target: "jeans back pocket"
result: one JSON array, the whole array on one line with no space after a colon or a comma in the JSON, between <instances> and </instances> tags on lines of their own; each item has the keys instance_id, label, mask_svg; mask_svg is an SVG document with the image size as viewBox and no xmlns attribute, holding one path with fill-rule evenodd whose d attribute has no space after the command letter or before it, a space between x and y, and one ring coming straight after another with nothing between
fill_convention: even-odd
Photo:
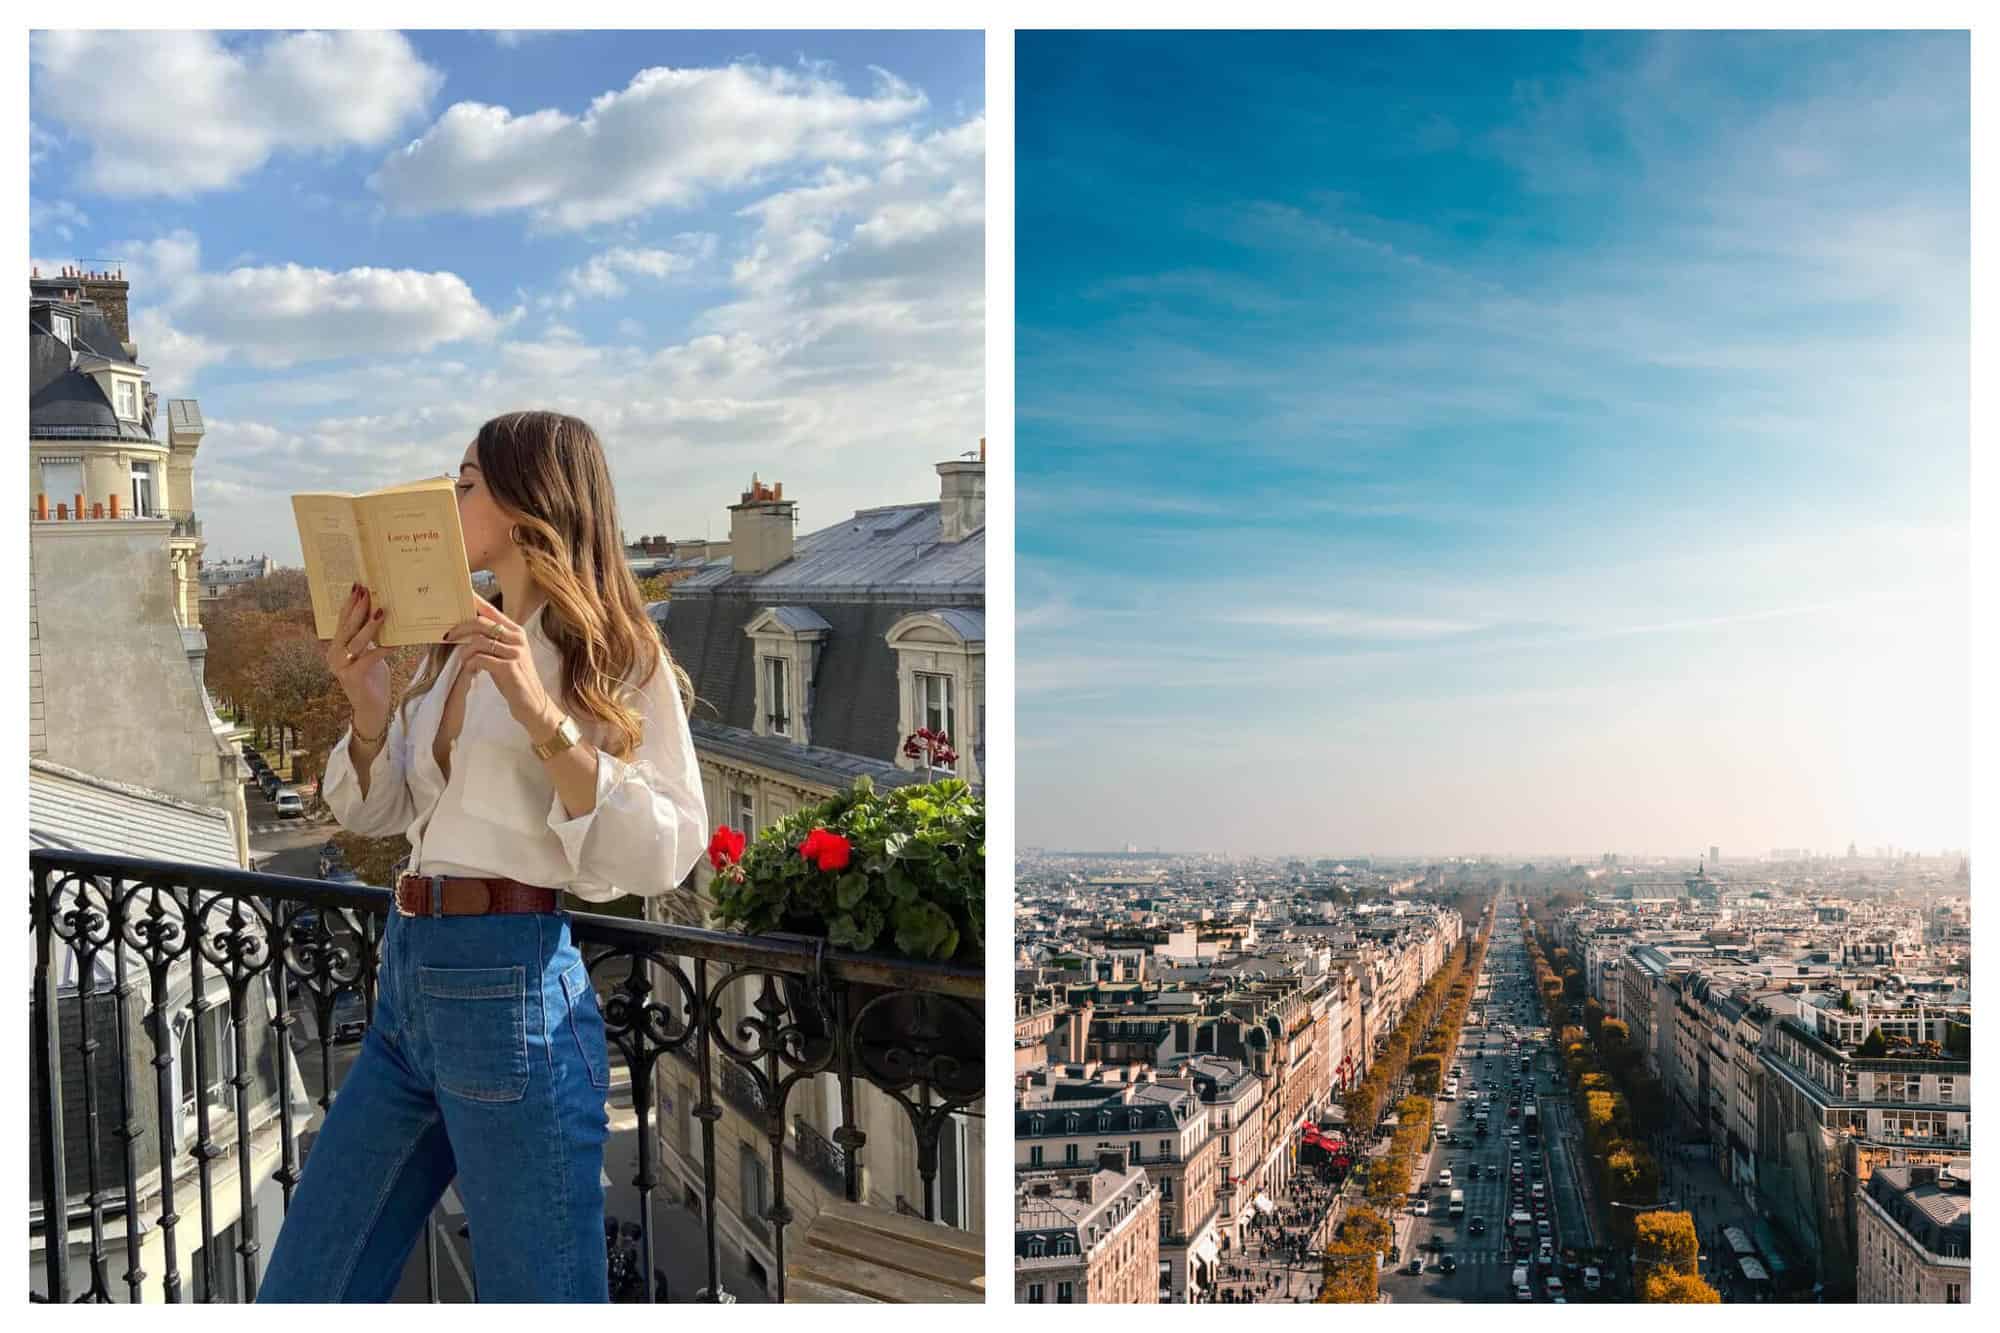
<instances>
[{"instance_id":1,"label":"jeans back pocket","mask_svg":"<svg viewBox=\"0 0 2000 1333\"><path fill-rule=\"evenodd\" d=\"M485 1102L519 1101L526 1093L530 1077L527 1044L525 967L517 965L480 968L418 967L418 987L423 996L438 1085L443 1090L466 1099Z\"/></svg>"},{"instance_id":2,"label":"jeans back pocket","mask_svg":"<svg viewBox=\"0 0 2000 1333\"><path fill-rule=\"evenodd\" d=\"M601 1091L609 1090L609 1073L606 1029L585 960L580 958L562 974L561 983L566 998L568 1011L566 1023L571 1033L584 1069L593 1087Z\"/></svg>"}]
</instances>

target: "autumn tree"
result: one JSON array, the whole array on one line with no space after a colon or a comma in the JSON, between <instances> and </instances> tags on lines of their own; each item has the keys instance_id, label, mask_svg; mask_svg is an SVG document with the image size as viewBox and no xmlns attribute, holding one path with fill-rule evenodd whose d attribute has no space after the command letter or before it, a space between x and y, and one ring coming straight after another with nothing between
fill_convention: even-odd
<instances>
[{"instance_id":1,"label":"autumn tree","mask_svg":"<svg viewBox=\"0 0 2000 1333\"><path fill-rule=\"evenodd\" d=\"M1660 1180L1657 1164L1649 1152L1633 1140L1619 1140L1608 1145L1609 1149L1601 1159L1606 1191L1611 1198L1622 1203L1652 1202L1658 1195Z\"/></svg>"},{"instance_id":2,"label":"autumn tree","mask_svg":"<svg viewBox=\"0 0 2000 1333\"><path fill-rule=\"evenodd\" d=\"M1635 1276L1642 1277L1657 1272L1670 1272L1689 1275L1698 1274L1699 1243L1691 1215L1684 1211L1654 1210L1637 1214L1633 1223Z\"/></svg>"},{"instance_id":3,"label":"autumn tree","mask_svg":"<svg viewBox=\"0 0 2000 1333\"><path fill-rule=\"evenodd\" d=\"M1690 1303L1715 1304L1721 1301L1719 1293L1699 1276L1674 1272L1657 1272L1646 1276L1641 1285L1641 1300L1646 1303Z\"/></svg>"},{"instance_id":4,"label":"autumn tree","mask_svg":"<svg viewBox=\"0 0 2000 1333\"><path fill-rule=\"evenodd\" d=\"M264 577L232 587L229 599L242 599L263 613L291 613L303 610L307 616L307 623L311 623L311 594L305 571L301 569L279 569Z\"/></svg>"},{"instance_id":5,"label":"autumn tree","mask_svg":"<svg viewBox=\"0 0 2000 1333\"><path fill-rule=\"evenodd\" d=\"M1379 1297L1379 1252L1373 1248L1347 1239L1335 1238L1325 1250L1322 1287L1318 1299L1319 1303L1376 1303Z\"/></svg>"},{"instance_id":6,"label":"autumn tree","mask_svg":"<svg viewBox=\"0 0 2000 1333\"><path fill-rule=\"evenodd\" d=\"M1614 1072L1629 1053L1630 1026L1620 1019L1607 1018L1600 1024L1597 1035L1600 1056L1607 1067Z\"/></svg>"},{"instance_id":7,"label":"autumn tree","mask_svg":"<svg viewBox=\"0 0 2000 1333\"><path fill-rule=\"evenodd\" d=\"M404 837L373 838L342 830L334 833L331 839L339 849L346 863L365 883L388 887L398 866L410 853L410 845Z\"/></svg>"}]
</instances>

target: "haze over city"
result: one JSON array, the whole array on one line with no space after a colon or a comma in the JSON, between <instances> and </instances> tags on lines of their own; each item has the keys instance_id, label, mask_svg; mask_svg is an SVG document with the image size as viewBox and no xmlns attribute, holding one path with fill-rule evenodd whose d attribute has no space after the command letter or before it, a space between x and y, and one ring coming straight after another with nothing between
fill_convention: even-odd
<instances>
[{"instance_id":1,"label":"haze over city","mask_svg":"<svg viewBox=\"0 0 2000 1333\"><path fill-rule=\"evenodd\" d=\"M1378 854L1694 853L1905 846L1929 852L1967 845L1968 42L1950 34L1351 34L1021 35L1019 115L1019 836L1024 846Z\"/></svg>"}]
</instances>

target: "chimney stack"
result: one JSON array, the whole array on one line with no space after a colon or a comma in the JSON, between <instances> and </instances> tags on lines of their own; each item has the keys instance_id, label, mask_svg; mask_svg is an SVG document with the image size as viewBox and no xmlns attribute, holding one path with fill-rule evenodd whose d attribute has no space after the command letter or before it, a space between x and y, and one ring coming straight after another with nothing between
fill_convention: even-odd
<instances>
[{"instance_id":1,"label":"chimney stack","mask_svg":"<svg viewBox=\"0 0 2000 1333\"><path fill-rule=\"evenodd\" d=\"M981 438L977 460L955 459L935 464L940 480L940 541L949 544L956 543L984 528L984 505L985 441Z\"/></svg>"},{"instance_id":2,"label":"chimney stack","mask_svg":"<svg viewBox=\"0 0 2000 1333\"><path fill-rule=\"evenodd\" d=\"M750 488L741 494L740 502L730 507L730 545L734 573L760 574L787 562L793 555L796 517L795 504L782 498L782 485L766 486L753 474Z\"/></svg>"},{"instance_id":3,"label":"chimney stack","mask_svg":"<svg viewBox=\"0 0 2000 1333\"><path fill-rule=\"evenodd\" d=\"M1083 1062L1087 1056L1090 1025L1095 1006L1087 1001L1083 1006L1072 1008L1065 1017L1067 1037L1065 1059L1071 1062Z\"/></svg>"},{"instance_id":4,"label":"chimney stack","mask_svg":"<svg viewBox=\"0 0 2000 1333\"><path fill-rule=\"evenodd\" d=\"M128 306L129 283L123 279L121 269L120 276L94 271L78 274L84 297L95 303L117 341L124 347L128 356L136 354L136 348L130 341Z\"/></svg>"}]
</instances>

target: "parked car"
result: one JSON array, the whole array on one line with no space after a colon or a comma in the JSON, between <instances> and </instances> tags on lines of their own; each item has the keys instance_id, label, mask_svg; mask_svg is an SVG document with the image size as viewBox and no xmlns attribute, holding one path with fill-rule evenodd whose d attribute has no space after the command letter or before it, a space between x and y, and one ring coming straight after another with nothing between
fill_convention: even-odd
<instances>
[{"instance_id":1,"label":"parked car","mask_svg":"<svg viewBox=\"0 0 2000 1333\"><path fill-rule=\"evenodd\" d=\"M1424 1259L1421 1252L1413 1253L1404 1270L1411 1275L1420 1275L1424 1269Z\"/></svg>"},{"instance_id":2,"label":"parked car","mask_svg":"<svg viewBox=\"0 0 2000 1333\"><path fill-rule=\"evenodd\" d=\"M281 784L275 774L267 769L258 775L258 781L260 788L267 799L274 799Z\"/></svg>"},{"instance_id":3,"label":"parked car","mask_svg":"<svg viewBox=\"0 0 2000 1333\"><path fill-rule=\"evenodd\" d=\"M274 798L274 804L277 815L282 818L302 818L304 814L304 806L302 798L297 791L289 787L280 787Z\"/></svg>"},{"instance_id":4,"label":"parked car","mask_svg":"<svg viewBox=\"0 0 2000 1333\"><path fill-rule=\"evenodd\" d=\"M1582 1278L1582 1285L1586 1291L1593 1292L1599 1291L1602 1284L1600 1270L1594 1266L1584 1267Z\"/></svg>"},{"instance_id":5,"label":"parked car","mask_svg":"<svg viewBox=\"0 0 2000 1333\"><path fill-rule=\"evenodd\" d=\"M363 996L356 987L340 991L336 994L333 1012L332 1035L335 1043L344 1043L361 1040L366 1032L368 1016Z\"/></svg>"},{"instance_id":6,"label":"parked car","mask_svg":"<svg viewBox=\"0 0 2000 1333\"><path fill-rule=\"evenodd\" d=\"M1428 1216L1430 1212L1428 1198L1419 1198L1412 1205L1410 1211L1414 1216Z\"/></svg>"}]
</instances>

